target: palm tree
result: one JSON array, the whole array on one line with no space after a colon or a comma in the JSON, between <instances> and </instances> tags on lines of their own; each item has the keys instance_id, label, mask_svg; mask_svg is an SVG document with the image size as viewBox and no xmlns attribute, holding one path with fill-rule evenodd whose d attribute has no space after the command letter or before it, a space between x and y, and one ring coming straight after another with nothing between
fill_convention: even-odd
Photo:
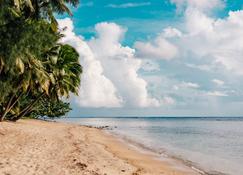
<instances>
[{"instance_id":1,"label":"palm tree","mask_svg":"<svg viewBox=\"0 0 243 175\"><path fill-rule=\"evenodd\" d=\"M50 21L52 25L53 29L53 30L57 31L57 28L58 24L55 18L54 13L61 14L67 13L68 14L71 16L73 15L67 5L68 4L75 7L79 4L79 0L11 0L14 1L14 6L15 6L14 10L16 14L20 14L20 13L26 17L24 18L28 18L37 20L42 19L46 19Z\"/></svg>"},{"instance_id":2,"label":"palm tree","mask_svg":"<svg viewBox=\"0 0 243 175\"><path fill-rule=\"evenodd\" d=\"M80 83L81 81L80 76L82 72L82 68L80 64L79 63L79 55L74 48L68 45L62 45L60 49L60 50L56 64L54 63L51 68L53 73L53 75L55 78L56 84L54 88L54 89L58 94L58 96L63 96L68 98L70 93L70 92L76 94L77 96Z\"/></svg>"},{"instance_id":3,"label":"palm tree","mask_svg":"<svg viewBox=\"0 0 243 175\"><path fill-rule=\"evenodd\" d=\"M46 54L46 60L44 64L46 72L49 72L48 76L50 77L50 82L48 82L48 86L42 86L42 90L33 100L19 112L17 116L16 115L12 118L13 122L18 120L24 116L29 114L33 109L38 102L44 95L49 97L51 99L56 99L57 101L64 97L68 98L70 95L70 93L78 94L78 92L81 80L82 67L79 63L79 55L74 48L68 45L58 45L49 50ZM43 90L47 90L46 93Z\"/></svg>"},{"instance_id":4,"label":"palm tree","mask_svg":"<svg viewBox=\"0 0 243 175\"><path fill-rule=\"evenodd\" d=\"M1 90L0 95L0 121L3 120L15 105L24 92L25 94L28 89L32 86L37 83L40 87L42 89L47 93L47 86L50 79L45 71L45 69L42 63L43 52L45 52L57 42L60 37L60 35L54 32L51 28L50 24L44 21L31 21L25 22L21 20L14 23L10 23L6 25L4 29L0 27L0 55L1 61L2 66L0 74L0 84L3 89ZM9 30L9 34L6 35L5 28Z\"/></svg>"},{"instance_id":5,"label":"palm tree","mask_svg":"<svg viewBox=\"0 0 243 175\"><path fill-rule=\"evenodd\" d=\"M42 62L40 60L34 59L29 58L29 62L27 64L23 65L25 68L23 68L23 72L20 76L16 77L16 76L14 77L18 79L18 84L17 82L15 86L15 90L12 90L10 94L5 98L6 103L1 115L0 120L1 122L13 108L19 108L19 105L16 105L23 96L28 96L30 93L33 97L36 93L37 98L30 102L31 105L34 105L39 98L45 94L49 94L50 81L51 81L48 73L43 66Z\"/></svg>"},{"instance_id":6,"label":"palm tree","mask_svg":"<svg viewBox=\"0 0 243 175\"><path fill-rule=\"evenodd\" d=\"M35 17L41 17L41 15L50 13L47 11L51 10L51 13L56 13L60 14L67 13L70 15L72 15L71 11L69 9L66 4L69 4L75 7L79 4L79 0L13 0L9 2L19 11L23 10L26 12L28 11L30 15L30 13L34 14Z\"/></svg>"},{"instance_id":7,"label":"palm tree","mask_svg":"<svg viewBox=\"0 0 243 175\"><path fill-rule=\"evenodd\" d=\"M77 94L80 81L80 75L82 72L82 68L78 62L78 53L72 47L67 45L61 46L55 46L58 42L61 36L57 31L57 24L53 14L56 13L67 13L71 14L66 5L68 3L74 6L78 5L78 0L2 0L0 5L0 81L0 85L2 89L0 92L0 122L10 113L14 113L14 121L20 118L30 111L42 97L44 95L58 98L65 97L69 97L70 92ZM20 104L19 102L23 99L29 99L26 103Z\"/></svg>"}]
</instances>

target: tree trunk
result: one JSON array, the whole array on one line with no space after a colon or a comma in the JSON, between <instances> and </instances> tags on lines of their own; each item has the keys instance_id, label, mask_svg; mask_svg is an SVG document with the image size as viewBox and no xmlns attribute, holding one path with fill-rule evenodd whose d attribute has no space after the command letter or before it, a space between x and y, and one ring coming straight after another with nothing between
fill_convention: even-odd
<instances>
[{"instance_id":1,"label":"tree trunk","mask_svg":"<svg viewBox=\"0 0 243 175\"><path fill-rule=\"evenodd\" d=\"M0 118L0 122L1 122L5 119L6 115L10 112L8 111L12 111L11 110L15 105L23 94L24 94L23 91L17 96L17 98L15 100L14 99L15 96L15 95L12 96L9 101L7 106L6 107ZM12 101L14 100L14 102Z\"/></svg>"},{"instance_id":2,"label":"tree trunk","mask_svg":"<svg viewBox=\"0 0 243 175\"><path fill-rule=\"evenodd\" d=\"M12 95L7 104L7 105L4 110L0 117L0 122L2 122L9 111L9 109L13 100L15 96L14 94L13 97Z\"/></svg>"},{"instance_id":3,"label":"tree trunk","mask_svg":"<svg viewBox=\"0 0 243 175\"><path fill-rule=\"evenodd\" d=\"M22 110L18 116L11 119L12 121L16 121L25 116L29 111L30 110L34 107L34 106L42 97L45 93L44 92L42 93L34 100Z\"/></svg>"}]
</instances>

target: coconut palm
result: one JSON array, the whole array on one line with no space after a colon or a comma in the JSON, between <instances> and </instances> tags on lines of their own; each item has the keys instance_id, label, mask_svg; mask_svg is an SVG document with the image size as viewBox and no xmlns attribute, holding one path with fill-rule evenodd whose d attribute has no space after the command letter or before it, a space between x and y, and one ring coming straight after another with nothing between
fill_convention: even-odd
<instances>
[{"instance_id":1,"label":"coconut palm","mask_svg":"<svg viewBox=\"0 0 243 175\"><path fill-rule=\"evenodd\" d=\"M82 72L82 68L80 64L79 63L79 55L74 48L68 45L62 45L60 49L58 57L56 63L52 64L51 67L53 74L55 78L56 84L54 88L54 89L58 94L58 96L65 97L69 97L70 92L76 94L77 96L80 83L80 76Z\"/></svg>"},{"instance_id":2,"label":"coconut palm","mask_svg":"<svg viewBox=\"0 0 243 175\"><path fill-rule=\"evenodd\" d=\"M34 84L29 82L37 82L41 89L44 89L47 93L47 87L49 79L42 63L43 56L43 52L45 52L57 42L60 37L61 36L52 30L50 24L44 21L32 21L24 22L21 20L17 22L5 25L6 28L0 28L0 55L2 68L0 74L0 83L1 87L8 87L2 89L0 93L0 109L0 120L3 120L7 114L13 107L20 98L22 93L25 93L30 86ZM10 33L6 35L5 29L8 29L9 29ZM16 33L17 37L13 34Z\"/></svg>"},{"instance_id":3,"label":"coconut palm","mask_svg":"<svg viewBox=\"0 0 243 175\"><path fill-rule=\"evenodd\" d=\"M8 2L14 6L18 13L18 11L24 11L26 14L28 11L29 15L33 15L35 17L45 17L41 15L43 15L51 13L56 13L60 14L67 13L70 15L73 15L67 6L67 4L69 4L75 7L79 4L79 0L12 0L12 2L10 1Z\"/></svg>"},{"instance_id":4,"label":"coconut palm","mask_svg":"<svg viewBox=\"0 0 243 175\"><path fill-rule=\"evenodd\" d=\"M81 79L80 78L82 72L82 68L79 62L79 55L74 48L68 45L58 45L49 50L46 54L46 61L44 61L45 70L48 74L50 81L46 87L37 85L42 88L34 98L34 100L32 100L16 115L11 119L15 121L30 113L38 102L44 96L48 96L50 99L58 101L64 97L68 98L70 95L70 93L78 94ZM31 93L33 97L33 94L35 91ZM48 91L42 91L46 89ZM29 96L26 98L30 98Z\"/></svg>"},{"instance_id":5,"label":"coconut palm","mask_svg":"<svg viewBox=\"0 0 243 175\"><path fill-rule=\"evenodd\" d=\"M63 97L69 97L70 92L77 94L80 81L80 76L82 69L78 62L78 53L70 46L66 45L62 46L60 45L56 46L61 36L57 31L57 24L55 19L53 13L67 13L71 14L66 5L68 3L74 6L78 5L78 0L0 0L0 54L0 84L1 88L0 95L0 122L10 113L14 115L14 120L16 120L27 114L37 103L44 95L47 96L59 98Z\"/></svg>"},{"instance_id":6,"label":"coconut palm","mask_svg":"<svg viewBox=\"0 0 243 175\"><path fill-rule=\"evenodd\" d=\"M57 31L57 27L58 25L54 15L54 13L61 14L67 13L71 16L73 15L67 5L68 4L75 7L79 4L79 0L12 0L14 3L14 7L16 7L12 10L17 14L22 14L25 18L29 19L33 19L37 20L42 19L46 19L50 21L52 25L53 30Z\"/></svg>"},{"instance_id":7,"label":"coconut palm","mask_svg":"<svg viewBox=\"0 0 243 175\"><path fill-rule=\"evenodd\" d=\"M13 85L11 86L16 88L14 89L16 90L11 90L8 96L6 96L5 100L6 102L0 118L1 122L6 116L13 108L17 108L18 110L18 105L16 105L23 96L28 96L30 93L33 97L35 95L36 97L37 98L30 102L31 105L35 105L31 103L36 103L35 101L45 94L49 94L49 89L51 81L48 73L43 66L42 61L33 58L29 58L29 62L27 64L23 65L25 68L23 68L23 73L16 77L15 75L15 78L17 78L17 82L20 82ZM19 115L18 112L17 115Z\"/></svg>"},{"instance_id":8,"label":"coconut palm","mask_svg":"<svg viewBox=\"0 0 243 175\"><path fill-rule=\"evenodd\" d=\"M18 91L22 90L25 92L26 87L27 87L25 79L29 73L34 64L35 65L36 73L40 74L42 77L46 77L40 72L44 72L44 68L42 64L41 60L43 56L43 52L45 52L51 47L56 44L60 37L60 35L52 30L50 24L44 21L32 21L24 22L21 20L10 23L5 25L5 26L0 28L0 61L1 59L0 83L1 87L0 92L0 102L2 110L0 119L4 117L4 115L8 110L8 106L12 106L13 101ZM32 75L28 77L35 79ZM9 33L5 33L7 28Z\"/></svg>"}]
</instances>

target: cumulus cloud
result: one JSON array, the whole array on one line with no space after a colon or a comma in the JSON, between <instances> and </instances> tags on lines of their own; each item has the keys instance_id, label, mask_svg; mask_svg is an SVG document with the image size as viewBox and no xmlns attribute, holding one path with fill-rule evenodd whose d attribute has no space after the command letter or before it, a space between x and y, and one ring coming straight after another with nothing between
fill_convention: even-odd
<instances>
[{"instance_id":1,"label":"cumulus cloud","mask_svg":"<svg viewBox=\"0 0 243 175\"><path fill-rule=\"evenodd\" d=\"M151 41L145 42L137 42L135 46L140 54L146 56L151 55L154 57L170 60L173 58L190 58L193 56L195 60L200 60L201 64L194 64L193 62L185 63L187 67L195 68L206 71L210 71L221 68L238 75L243 75L243 41L243 10L229 12L227 17L223 18L215 18L211 17L202 11L195 8L188 8L185 12L185 18L184 23L181 24L182 28L181 30L170 27L164 29L158 37Z\"/></svg>"},{"instance_id":2,"label":"cumulus cloud","mask_svg":"<svg viewBox=\"0 0 243 175\"><path fill-rule=\"evenodd\" d=\"M243 24L242 20L243 16L243 10L235 11L230 11L227 17L223 18L214 18L209 16L203 9L211 9L219 7L224 4L222 0L171 0L171 2L176 4L178 7L185 6L185 21L183 25L184 34L176 35L181 39L177 39L176 42L172 42L180 51L180 55L184 54L189 57L193 54L197 58L205 59L210 60L210 64L198 65L194 65L191 63L187 64L192 67L206 70L217 68L220 66L231 72L241 75L243 75L243 42L242 44L243 36Z\"/></svg>"},{"instance_id":3,"label":"cumulus cloud","mask_svg":"<svg viewBox=\"0 0 243 175\"><path fill-rule=\"evenodd\" d=\"M122 105L122 99L118 95L117 89L114 85L104 74L104 70L100 61L95 58L94 54L86 42L80 37L76 35L73 31L74 28L73 23L69 18L65 18L67 19L58 20L59 25L61 29L66 28L67 29L62 32L65 36L61 42L69 44L73 46L78 52L80 56L80 61L84 69L82 79L82 85L79 92L79 96L77 101L81 106L92 107L118 107Z\"/></svg>"},{"instance_id":4,"label":"cumulus cloud","mask_svg":"<svg viewBox=\"0 0 243 175\"><path fill-rule=\"evenodd\" d=\"M105 22L97 24L95 28L98 34L98 38L93 38L89 43L89 45L95 55L97 59L101 60L103 67L105 71L105 75L114 83L117 89L123 100L127 106L140 107L159 106L159 101L155 99L150 97L147 88L147 82L139 76L137 72L141 67L142 61L135 57L135 50L129 47L125 47L120 44L120 41L124 34L125 30L120 26L114 23L107 23Z\"/></svg>"},{"instance_id":5,"label":"cumulus cloud","mask_svg":"<svg viewBox=\"0 0 243 175\"><path fill-rule=\"evenodd\" d=\"M180 37L182 36L182 32L175 28L171 27L168 27L164 29L162 34L165 38L169 38Z\"/></svg>"},{"instance_id":6,"label":"cumulus cloud","mask_svg":"<svg viewBox=\"0 0 243 175\"><path fill-rule=\"evenodd\" d=\"M219 97L224 97L242 94L239 87L233 94L234 87L228 87L237 81L243 74L243 10L235 11L230 11L226 17L220 18L213 17L207 11L223 6L222 1L216 0L171 0L179 8L183 8L184 18L178 28L171 26L161 29L161 33L157 36L146 41L138 41L134 43L133 48L121 44L127 29L114 23L100 23L95 26L96 36L88 41L76 35L73 31L73 25L70 19L61 20L62 27L68 24L68 29L64 32L66 36L62 42L68 43L74 46L78 51L80 55L80 59L84 67L84 73L82 79L82 86L80 89L80 97L76 98L81 107L149 107L178 104L187 106L204 104L207 105L220 102L221 98L213 99ZM149 76L155 76L154 81L148 79ZM162 76L168 79L159 81ZM167 60L163 66L161 60ZM227 98L227 100L233 100L233 98ZM221 77L215 80L214 77ZM226 81L228 86L224 86Z\"/></svg>"},{"instance_id":7,"label":"cumulus cloud","mask_svg":"<svg viewBox=\"0 0 243 175\"><path fill-rule=\"evenodd\" d=\"M177 54L168 60L164 66L162 65L160 69L168 75L168 80L160 84L158 89L171 96L176 100L176 103L190 107L189 104L194 105L211 104L215 106L217 102L222 104L239 98L242 93L236 85L243 77L243 24L243 10L235 11L229 11L227 16L222 18L218 18L209 13L208 10L213 10L214 8L223 7L222 1L204 1L176 0L174 1L179 6L183 7L184 18L178 26L178 28L172 27L163 28L159 37L164 39L176 48ZM158 37L142 43L139 49L135 44L135 49L141 50L140 55L150 55L145 52L147 48L156 48L155 42ZM214 100L214 98L221 97L227 97L231 95L231 98ZM230 87L230 83L227 83L228 86L224 86L227 81L231 81L232 87ZM188 82L181 82L185 77L185 75ZM194 83L199 78L200 84ZM219 79L212 79L215 77L222 77ZM231 89L238 89L235 91ZM162 48L160 51L164 51ZM216 87L218 89L212 89Z\"/></svg>"},{"instance_id":8,"label":"cumulus cloud","mask_svg":"<svg viewBox=\"0 0 243 175\"><path fill-rule=\"evenodd\" d=\"M177 10L181 12L184 8L195 8L201 10L208 10L206 11L216 8L220 8L224 7L224 2L221 0L169 0L176 5L177 9Z\"/></svg>"},{"instance_id":9,"label":"cumulus cloud","mask_svg":"<svg viewBox=\"0 0 243 175\"><path fill-rule=\"evenodd\" d=\"M196 10L190 10L190 12L186 13L187 28L187 32L181 39L179 44L184 51L184 52L191 53L195 54L198 58L204 58L211 59L211 63L214 65L222 65L226 69L231 72L238 74L243 75L243 68L242 70L243 62L243 42L242 44L243 36L243 24L242 20L243 16L243 11L229 12L229 16L223 19L214 19L209 17L203 13ZM191 47L185 47L189 45Z\"/></svg>"},{"instance_id":10,"label":"cumulus cloud","mask_svg":"<svg viewBox=\"0 0 243 175\"><path fill-rule=\"evenodd\" d=\"M181 30L172 27L168 27L163 30L160 35L153 39L143 42L139 41L135 42L134 47L137 51L137 55L142 58L171 60L174 58L180 58L185 57L189 58L193 56L195 59L201 59L201 64L194 64L193 62L185 63L188 67L195 68L206 71L210 71L220 68L239 75L243 75L243 68L242 70L243 62L243 21L242 23L243 15L243 10L229 12L227 17L223 18L215 18L210 16L201 9L208 8L215 8L223 4L223 1L219 0L170 0L178 6L184 5L186 9L184 15L185 19L181 25ZM202 63L204 59L205 63Z\"/></svg>"},{"instance_id":11,"label":"cumulus cloud","mask_svg":"<svg viewBox=\"0 0 243 175\"><path fill-rule=\"evenodd\" d=\"M185 26L190 35L193 36L201 33L202 32L211 32L213 31L213 27L214 19L213 19L209 17L204 13L196 9L188 8L185 13L186 21Z\"/></svg>"},{"instance_id":12,"label":"cumulus cloud","mask_svg":"<svg viewBox=\"0 0 243 175\"><path fill-rule=\"evenodd\" d=\"M143 42L139 41L135 42L134 47L137 51L137 55L142 58L160 59L169 60L170 60L177 56L178 52L178 51L177 47L170 42L161 35L160 35L152 41L147 42ZM167 32L167 35L175 35L171 33L173 32Z\"/></svg>"},{"instance_id":13,"label":"cumulus cloud","mask_svg":"<svg viewBox=\"0 0 243 175\"><path fill-rule=\"evenodd\" d=\"M135 50L129 47L125 47L120 44L120 42L126 30L120 26L114 23L100 23L95 26L95 29L97 33L97 37L92 38L90 41L86 41L73 33L73 22L67 18L63 20L59 20L59 24L61 28L66 27L68 28L63 32L65 36L61 42L70 44L77 49L80 55L80 59L84 68L84 72L82 78L82 85L80 89L80 94L77 100L81 107L119 107L123 106L136 107L143 107L160 106L160 101L150 96L147 89L147 82L136 73L141 67L141 61L134 56Z\"/></svg>"}]
</instances>

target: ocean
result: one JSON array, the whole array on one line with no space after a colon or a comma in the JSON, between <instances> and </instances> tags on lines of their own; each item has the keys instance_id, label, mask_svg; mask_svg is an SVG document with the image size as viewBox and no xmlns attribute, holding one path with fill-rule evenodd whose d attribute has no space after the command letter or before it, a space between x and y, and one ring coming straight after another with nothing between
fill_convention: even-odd
<instances>
[{"instance_id":1,"label":"ocean","mask_svg":"<svg viewBox=\"0 0 243 175\"><path fill-rule=\"evenodd\" d=\"M181 160L186 163L198 168L209 174L214 174L243 175L243 118L237 117L159 117L128 117L124 118L120 117L114 118L66 118L61 120L75 123L79 123L83 125L100 126L108 126L112 129L108 131L130 142L132 141L136 146L140 145L143 149L147 149L161 155L167 155Z\"/></svg>"}]
</instances>

